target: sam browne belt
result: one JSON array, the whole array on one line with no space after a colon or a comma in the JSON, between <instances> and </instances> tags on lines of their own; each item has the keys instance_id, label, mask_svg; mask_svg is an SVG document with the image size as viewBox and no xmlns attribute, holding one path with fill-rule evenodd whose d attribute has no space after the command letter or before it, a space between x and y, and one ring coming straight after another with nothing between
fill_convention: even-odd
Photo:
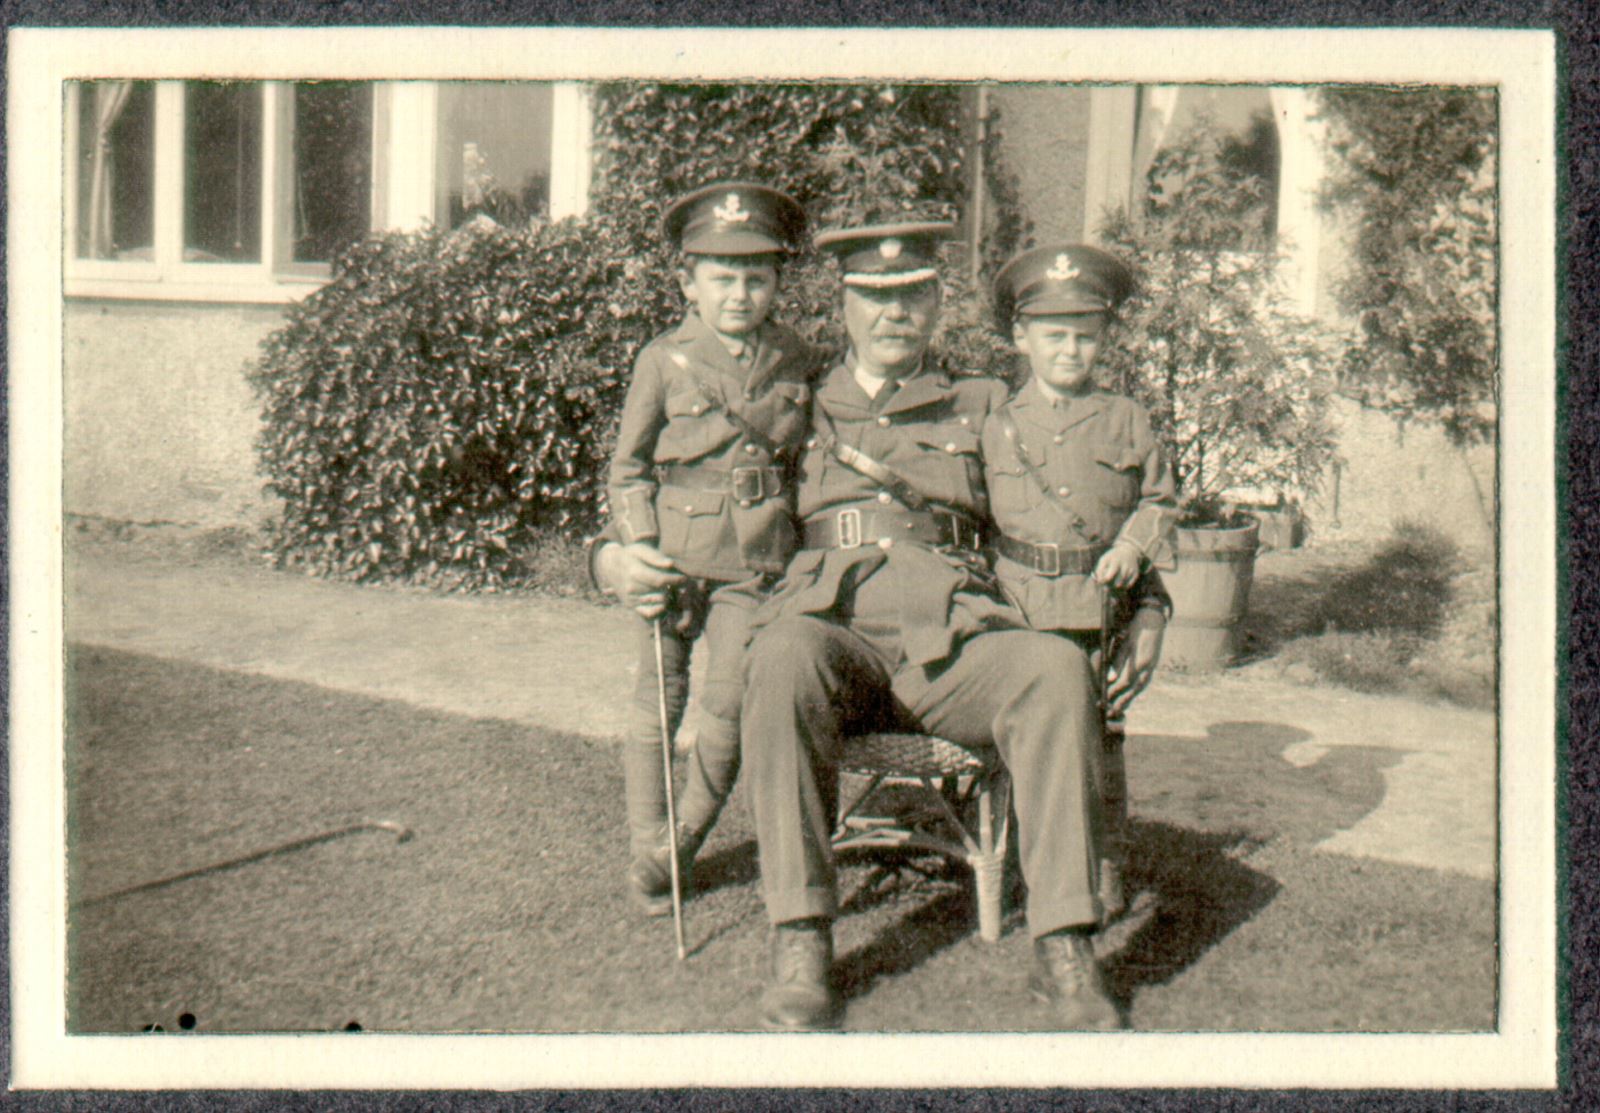
<instances>
[{"instance_id":1,"label":"sam browne belt","mask_svg":"<svg viewBox=\"0 0 1600 1113\"><path fill-rule=\"evenodd\" d=\"M809 519L804 523L802 546L808 549L851 549L874 544L887 548L896 541L972 549L978 548L980 540L978 527L972 520L954 512L937 509L918 511L866 508L848 508Z\"/></svg>"},{"instance_id":2,"label":"sam browne belt","mask_svg":"<svg viewBox=\"0 0 1600 1113\"><path fill-rule=\"evenodd\" d=\"M1077 548L1063 548L1054 544L1035 544L999 534L992 540L992 547L997 553L1042 575L1051 577L1072 574L1087 574L1093 571L1099 559L1107 550L1107 546L1092 546Z\"/></svg>"}]
</instances>

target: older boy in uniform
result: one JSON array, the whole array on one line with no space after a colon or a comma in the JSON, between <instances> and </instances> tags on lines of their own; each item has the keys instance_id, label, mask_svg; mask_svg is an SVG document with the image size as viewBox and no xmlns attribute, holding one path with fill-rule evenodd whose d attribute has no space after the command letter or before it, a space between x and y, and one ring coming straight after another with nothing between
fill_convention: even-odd
<instances>
[{"instance_id":1,"label":"older boy in uniform","mask_svg":"<svg viewBox=\"0 0 1600 1113\"><path fill-rule=\"evenodd\" d=\"M691 309L679 326L655 339L639 354L623 410L607 491L614 518L606 534L676 583L664 602L636 605L644 618L635 701L623 758L631 859L628 875L630 893L648 915L671 911L669 836L678 838L681 862L689 864L715 822L738 774L742 668L750 614L795 547L789 468L807 429L814 354L790 330L766 319L777 290L781 260L804 236L805 214L798 202L778 190L750 182L719 182L678 199L664 214L664 234L682 253L680 284ZM696 743L677 815L679 830L668 835L653 622L660 622L669 729L675 732L686 704L690 655L695 638L705 638L708 658L704 684L697 692Z\"/></svg>"}]
</instances>

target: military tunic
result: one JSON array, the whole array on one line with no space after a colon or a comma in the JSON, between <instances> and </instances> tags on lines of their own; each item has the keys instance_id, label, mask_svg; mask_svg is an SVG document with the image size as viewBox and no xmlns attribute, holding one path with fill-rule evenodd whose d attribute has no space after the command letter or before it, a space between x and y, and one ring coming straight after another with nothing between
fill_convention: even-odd
<instances>
[{"instance_id":1,"label":"military tunic","mask_svg":"<svg viewBox=\"0 0 1600 1113\"><path fill-rule=\"evenodd\" d=\"M836 809L838 759L846 738L868 729L921 728L969 745L996 745L1013 775L1024 873L1029 885L1029 924L1035 935L1096 920L1098 790L1092 766L1099 722L1087 654L1071 640L1027 630L1024 617L1001 596L981 557L969 546L886 539L887 543L802 549L791 563L786 578L758 615L749 657L742 732L760 846L765 901L772 922L836 915L837 898L830 840ZM987 517L978 434L1005 391L995 380L953 379L932 366L870 398L847 366L838 365L819 383L814 398L813 434L800 461L799 514L810 530L831 521L841 537L841 516L906 509L888 486L841 462L828 448L830 436L891 469L930 502L931 512Z\"/></svg>"},{"instance_id":2,"label":"military tunic","mask_svg":"<svg viewBox=\"0 0 1600 1113\"><path fill-rule=\"evenodd\" d=\"M613 517L606 535L626 543L651 542L692 579L680 590L662 624L662 669L667 693L669 729L675 733L686 706L693 640L703 635L707 648L706 678L696 693L695 756L679 813L692 826L703 815L714 816L738 772L738 726L750 616L794 548L792 460L809 427L809 381L815 366L814 352L787 329L768 321L747 342L743 362L692 312L681 325L650 342L640 353L624 406L607 489ZM633 851L637 855L659 845L665 806L653 624L641 624L637 677L624 760ZM691 592L703 597L700 614L682 612Z\"/></svg>"},{"instance_id":3,"label":"military tunic","mask_svg":"<svg viewBox=\"0 0 1600 1113\"><path fill-rule=\"evenodd\" d=\"M1176 518L1176 483L1142 406L1124 396L1097 390L1080 397L1053 398L1032 379L1002 410L1012 418L1014 438L997 416L984 426L982 441L993 519L1001 534L1037 546L1057 546L1060 553L1100 552L1121 541L1136 550L1146 567L1171 567L1173 556L1171 534ZM1057 573L1000 554L994 568L1007 594L1024 612L1033 628L1042 630L1098 630L1102 620L1100 589L1089 570ZM1136 590L1157 604L1164 598L1157 578L1147 576Z\"/></svg>"},{"instance_id":4,"label":"military tunic","mask_svg":"<svg viewBox=\"0 0 1600 1113\"><path fill-rule=\"evenodd\" d=\"M781 473L806 432L813 352L788 329L766 322L747 346L754 347L749 366L741 363L699 317L691 314L681 325L651 342L638 356L623 411L607 489L618 535L623 542L652 541L688 575L730 581L747 578L752 572L782 572L793 547L792 498L784 491ZM689 478L674 482L674 468L731 473L738 468L742 490L730 480L722 492Z\"/></svg>"}]
</instances>

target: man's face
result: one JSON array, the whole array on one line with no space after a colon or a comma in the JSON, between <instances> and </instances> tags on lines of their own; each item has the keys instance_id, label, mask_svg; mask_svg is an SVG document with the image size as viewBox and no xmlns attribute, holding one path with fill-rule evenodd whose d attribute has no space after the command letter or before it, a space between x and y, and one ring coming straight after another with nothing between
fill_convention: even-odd
<instances>
[{"instance_id":1,"label":"man's face","mask_svg":"<svg viewBox=\"0 0 1600 1113\"><path fill-rule=\"evenodd\" d=\"M940 295L937 280L931 280L910 285L884 288L849 286L844 287L843 306L845 327L860 367L868 373L885 378L915 369L927 350L937 323Z\"/></svg>"},{"instance_id":2,"label":"man's face","mask_svg":"<svg viewBox=\"0 0 1600 1113\"><path fill-rule=\"evenodd\" d=\"M1034 377L1044 386L1063 393L1080 393L1090 385L1090 375L1109 317L1104 313L1072 313L1021 317L1014 325L1014 341L1018 349L1028 358Z\"/></svg>"},{"instance_id":3,"label":"man's face","mask_svg":"<svg viewBox=\"0 0 1600 1113\"><path fill-rule=\"evenodd\" d=\"M778 276L775 262L769 256L754 256L747 259L701 257L692 260L688 268L680 273L680 282L684 295L707 326L726 336L741 337L755 330L766 317L776 293Z\"/></svg>"}]
</instances>

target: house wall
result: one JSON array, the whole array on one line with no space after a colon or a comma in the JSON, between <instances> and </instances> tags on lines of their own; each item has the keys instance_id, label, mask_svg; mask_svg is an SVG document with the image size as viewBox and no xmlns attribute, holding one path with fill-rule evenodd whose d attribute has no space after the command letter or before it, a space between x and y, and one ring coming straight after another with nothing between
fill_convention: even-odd
<instances>
[{"instance_id":1,"label":"house wall","mask_svg":"<svg viewBox=\"0 0 1600 1113\"><path fill-rule=\"evenodd\" d=\"M210 527L255 525L271 514L272 505L255 470L254 440L259 423L259 407L243 371L256 356L258 342L282 320L281 307L70 299L64 310L64 496L66 512L140 522L172 522Z\"/></svg>"},{"instance_id":2,"label":"house wall","mask_svg":"<svg viewBox=\"0 0 1600 1113\"><path fill-rule=\"evenodd\" d=\"M1056 239L1081 240L1084 217L1086 168L1089 145L1089 89L1082 87L1050 85L1017 84L996 86L990 93L991 107L999 112L998 126L1005 168L1016 175L1022 205L1032 223L1035 242Z\"/></svg>"},{"instance_id":3,"label":"house wall","mask_svg":"<svg viewBox=\"0 0 1600 1113\"><path fill-rule=\"evenodd\" d=\"M1402 426L1389 416L1342 397L1335 400L1333 415L1339 430L1338 449L1343 465L1326 476L1322 490L1305 505L1313 538L1378 540L1390 534L1395 523L1405 520L1432 525L1467 550L1481 554L1493 549L1496 500L1495 449L1489 445L1458 449L1436 426Z\"/></svg>"}]
</instances>

